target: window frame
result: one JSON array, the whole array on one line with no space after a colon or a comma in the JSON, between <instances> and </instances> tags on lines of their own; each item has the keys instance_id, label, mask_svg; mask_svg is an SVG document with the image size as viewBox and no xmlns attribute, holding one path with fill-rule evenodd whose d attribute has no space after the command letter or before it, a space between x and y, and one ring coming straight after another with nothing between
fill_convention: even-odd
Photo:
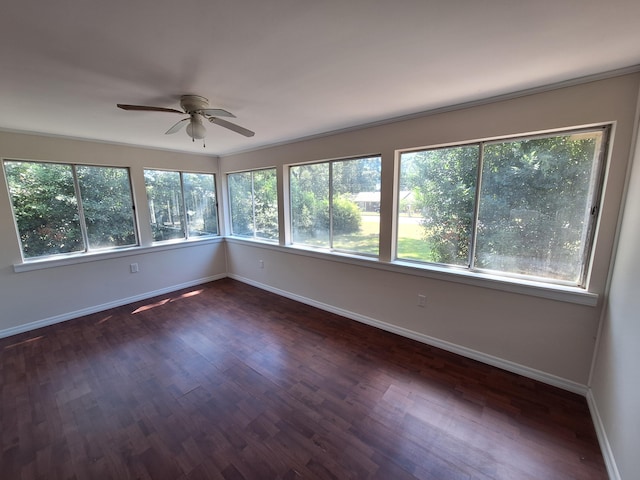
<instances>
[{"instance_id":1,"label":"window frame","mask_svg":"<svg viewBox=\"0 0 640 480\"><path fill-rule=\"evenodd\" d=\"M397 173L394 183L394 194L396 205L394 212L394 221L392 262L402 265L414 266L423 269L435 269L490 279L518 284L536 284L552 287L575 288L586 291L588 287L588 281L593 262L596 234L600 218L601 207L604 200L603 193L609 162L613 128L611 122L592 125L578 126L533 133L524 133L500 136L483 139L396 150ZM482 189L484 153L485 146L502 142L525 141L591 132L602 131L602 140L599 152L594 152L589 193L586 199L590 206L589 222L583 230L584 244L580 266L579 280L574 282L533 275L520 274L478 267L476 265L478 222ZM468 262L467 266L433 262L398 257L398 248L399 234L398 229L401 162L402 154L448 148L469 146L477 144L479 148L476 184L474 199Z\"/></svg>"},{"instance_id":2,"label":"window frame","mask_svg":"<svg viewBox=\"0 0 640 480\"><path fill-rule=\"evenodd\" d=\"M48 160L21 159L2 157L2 166L16 236L20 250L22 264L32 264L44 262L52 262L69 258L92 256L98 254L103 254L135 248L141 246L139 228L131 170L129 166L108 165ZM19 227L6 168L7 162L26 163L45 165L60 165L71 169L72 180L78 218L78 227L84 249L70 252L55 253L30 257L25 256L24 248ZM126 170L129 189L129 197L131 204L131 224L135 242L130 244L104 247L91 247L86 217L83 205L82 191L77 170L82 167Z\"/></svg>"},{"instance_id":3,"label":"window frame","mask_svg":"<svg viewBox=\"0 0 640 480\"><path fill-rule=\"evenodd\" d=\"M230 234L229 235L235 238L274 243L278 243L280 236L280 225L278 184L278 169L275 167L263 167L254 169L230 172L226 172L226 186L229 209L229 220L228 222ZM274 238L270 238L257 235L256 225L255 186L255 173L260 172L265 172L272 171L276 182L275 187L275 195L276 199L275 203L277 231L278 235ZM233 175L241 175L244 174L250 174L251 178L251 200L252 230L251 235L245 235L234 232L233 221L233 201L231 193L231 186L230 177Z\"/></svg>"},{"instance_id":4,"label":"window frame","mask_svg":"<svg viewBox=\"0 0 640 480\"><path fill-rule=\"evenodd\" d=\"M333 200L334 187L333 168L335 163L372 159L377 158L380 163L380 186L382 183L382 154L378 153L353 156L290 164L286 165L287 178L288 184L288 201L286 202L288 207L288 218L287 220L290 233L287 244L295 248L299 248L308 249L321 252L373 259L380 259L380 222L378 226L378 233L377 254L373 254L360 251L343 249L334 247L334 232L333 217L334 213ZM300 167L327 164L328 164L328 171L329 185L328 185L329 219L328 240L329 246L315 246L311 244L294 242L293 213L293 201L291 177L291 168Z\"/></svg>"},{"instance_id":5,"label":"window frame","mask_svg":"<svg viewBox=\"0 0 640 480\"><path fill-rule=\"evenodd\" d=\"M208 238L221 236L218 196L216 173L184 171L180 171L180 182L183 200L183 207L184 211L186 240L190 240L192 241L201 238ZM212 191L214 199L213 206L215 214L215 219L216 233L191 234L190 232L195 230L190 223L189 211L188 208L189 204L185 195L185 175L210 175L212 179L213 190Z\"/></svg>"},{"instance_id":6,"label":"window frame","mask_svg":"<svg viewBox=\"0 0 640 480\"><path fill-rule=\"evenodd\" d=\"M212 172L200 172L184 170L178 170L163 168L142 167L142 172L147 209L149 213L149 226L151 234L151 241L152 245L160 245L187 241L191 242L195 241L221 237L219 204L216 178L216 174ZM178 173L179 177L180 199L181 226L184 233L182 237L163 240L155 240L151 220L154 216L151 211L149 203L149 198L145 174L147 171L154 172ZM215 201L214 203L216 215L215 224L216 222L216 233L201 235L190 235L189 230L189 218L187 212L187 206L185 198L184 178L184 174L207 175L211 175L213 182L213 192Z\"/></svg>"}]
</instances>

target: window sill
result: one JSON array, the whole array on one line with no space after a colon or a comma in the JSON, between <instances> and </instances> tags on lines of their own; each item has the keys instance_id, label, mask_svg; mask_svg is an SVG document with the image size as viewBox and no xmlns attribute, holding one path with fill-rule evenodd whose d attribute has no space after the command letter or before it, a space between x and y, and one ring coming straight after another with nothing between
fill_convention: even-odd
<instances>
[{"instance_id":1,"label":"window sill","mask_svg":"<svg viewBox=\"0 0 640 480\"><path fill-rule=\"evenodd\" d=\"M44 269L85 263L150 253L154 253L162 251L189 247L212 243L219 243L223 241L223 238L219 236L214 237L200 238L184 240L185 239L154 243L152 246L141 246L127 247L105 251L94 252L63 255L41 259L27 260L22 263L13 265L14 272L18 273Z\"/></svg>"},{"instance_id":2,"label":"window sill","mask_svg":"<svg viewBox=\"0 0 640 480\"><path fill-rule=\"evenodd\" d=\"M370 268L469 285L588 306L597 306L600 295L580 288L541 283L460 270L444 267L417 264L401 261L383 262L377 258L339 252L329 252L318 249L296 245L281 245L268 241L238 237L221 237L217 236L198 239L180 240L157 243L151 246L140 246L100 252L76 254L62 257L26 261L13 266L14 272L18 273L98 261L196 246L226 242L266 249Z\"/></svg>"},{"instance_id":3,"label":"window sill","mask_svg":"<svg viewBox=\"0 0 640 480\"><path fill-rule=\"evenodd\" d=\"M470 271L459 269L427 265L417 265L413 263L396 260L390 264L404 270L417 270L421 273L412 274L422 276L498 290L579 304L590 306L597 306L599 295L581 288L547 283Z\"/></svg>"},{"instance_id":4,"label":"window sill","mask_svg":"<svg viewBox=\"0 0 640 480\"><path fill-rule=\"evenodd\" d=\"M278 245L278 239L271 239L259 237L255 237L238 235L229 235L225 237L225 241L231 241L235 240L246 241L253 243L258 243L268 245Z\"/></svg>"},{"instance_id":5,"label":"window sill","mask_svg":"<svg viewBox=\"0 0 640 480\"><path fill-rule=\"evenodd\" d=\"M416 264L412 262L399 261L385 262L375 257L369 257L339 252L332 252L296 245L280 245L236 237L224 237L227 242L253 246L257 248L264 248L299 255L383 270L410 275L469 285L536 297L589 306L594 306L598 304L599 297L597 293L589 292L581 288L530 281L438 266Z\"/></svg>"}]
</instances>

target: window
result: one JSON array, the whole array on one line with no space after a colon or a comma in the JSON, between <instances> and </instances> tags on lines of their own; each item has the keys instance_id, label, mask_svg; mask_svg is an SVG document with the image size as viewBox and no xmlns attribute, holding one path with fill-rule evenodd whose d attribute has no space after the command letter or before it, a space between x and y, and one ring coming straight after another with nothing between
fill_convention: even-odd
<instances>
[{"instance_id":1,"label":"window","mask_svg":"<svg viewBox=\"0 0 640 480\"><path fill-rule=\"evenodd\" d=\"M290 184L292 239L294 243L334 250L377 256L379 252L379 217L381 170L381 157L376 156L363 158L299 165L290 167Z\"/></svg>"},{"instance_id":2,"label":"window","mask_svg":"<svg viewBox=\"0 0 640 480\"><path fill-rule=\"evenodd\" d=\"M215 191L215 180L213 174L185 173L175 171L145 170L144 175L152 229L153 241L159 241L218 235L217 205Z\"/></svg>"},{"instance_id":3,"label":"window","mask_svg":"<svg viewBox=\"0 0 640 480\"><path fill-rule=\"evenodd\" d=\"M232 234L238 236L257 238L265 240L277 241L279 236L276 175L276 169L265 169L252 171L227 174L230 203Z\"/></svg>"},{"instance_id":4,"label":"window","mask_svg":"<svg viewBox=\"0 0 640 480\"><path fill-rule=\"evenodd\" d=\"M466 268L474 270L577 286L584 286L595 223L601 183L602 162L608 133L608 128L594 128L533 137L514 138L449 147L403 152L400 157L400 172L397 258Z\"/></svg>"},{"instance_id":5,"label":"window","mask_svg":"<svg viewBox=\"0 0 640 480\"><path fill-rule=\"evenodd\" d=\"M137 244L133 203L128 169L122 168L6 160L4 165L22 250L23 257L27 259L62 254L85 252L133 245Z\"/></svg>"}]
</instances>

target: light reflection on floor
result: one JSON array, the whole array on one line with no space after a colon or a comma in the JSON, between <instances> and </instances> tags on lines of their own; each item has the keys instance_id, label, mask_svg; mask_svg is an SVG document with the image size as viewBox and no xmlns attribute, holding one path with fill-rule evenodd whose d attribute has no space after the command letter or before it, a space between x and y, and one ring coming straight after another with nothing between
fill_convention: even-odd
<instances>
[{"instance_id":1,"label":"light reflection on floor","mask_svg":"<svg viewBox=\"0 0 640 480\"><path fill-rule=\"evenodd\" d=\"M5 350L32 343L44 338L44 334L40 336L36 337L25 340L21 342L19 342L9 345L4 348Z\"/></svg>"},{"instance_id":2,"label":"light reflection on floor","mask_svg":"<svg viewBox=\"0 0 640 480\"><path fill-rule=\"evenodd\" d=\"M136 314L145 311L167 304L167 303L176 301L182 299L191 297L202 293L204 289L196 290L184 293L176 297L172 298L168 298L152 303L142 306L133 311L132 314Z\"/></svg>"}]
</instances>

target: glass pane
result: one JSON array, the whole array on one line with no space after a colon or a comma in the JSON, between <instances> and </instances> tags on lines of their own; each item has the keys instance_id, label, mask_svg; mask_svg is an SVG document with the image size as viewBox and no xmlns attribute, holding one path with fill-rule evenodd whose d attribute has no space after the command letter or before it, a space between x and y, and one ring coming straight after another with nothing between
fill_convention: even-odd
<instances>
[{"instance_id":1,"label":"glass pane","mask_svg":"<svg viewBox=\"0 0 640 480\"><path fill-rule=\"evenodd\" d=\"M106 248L136 244L135 223L130 183L128 170L124 168L115 168L88 166L78 166L77 172L90 249Z\"/></svg>"},{"instance_id":2,"label":"glass pane","mask_svg":"<svg viewBox=\"0 0 640 480\"><path fill-rule=\"evenodd\" d=\"M209 174L183 173L183 177L184 199L186 208L189 237L197 236L218 235L218 230L214 174Z\"/></svg>"},{"instance_id":3,"label":"glass pane","mask_svg":"<svg viewBox=\"0 0 640 480\"><path fill-rule=\"evenodd\" d=\"M29 162L5 161L5 170L22 247L24 258L85 251L80 227L77 201L74 186L72 166L68 165Z\"/></svg>"},{"instance_id":4,"label":"glass pane","mask_svg":"<svg viewBox=\"0 0 640 480\"><path fill-rule=\"evenodd\" d=\"M270 240L278 240L279 236L278 219L277 188L276 169L253 171L253 187L255 236L259 238Z\"/></svg>"},{"instance_id":5,"label":"glass pane","mask_svg":"<svg viewBox=\"0 0 640 480\"><path fill-rule=\"evenodd\" d=\"M404 153L401 156L397 250L397 258L453 265L468 266L476 187L479 150L479 145L464 146Z\"/></svg>"},{"instance_id":6,"label":"glass pane","mask_svg":"<svg viewBox=\"0 0 640 480\"><path fill-rule=\"evenodd\" d=\"M228 185L230 201L232 235L247 236L252 237L254 232L253 207L252 182L252 176L251 172L238 173L228 174Z\"/></svg>"},{"instance_id":7,"label":"glass pane","mask_svg":"<svg viewBox=\"0 0 640 480\"><path fill-rule=\"evenodd\" d=\"M159 241L180 238L185 238L180 177L179 172L151 170L144 170L147 198L150 212L152 232L154 241Z\"/></svg>"},{"instance_id":8,"label":"glass pane","mask_svg":"<svg viewBox=\"0 0 640 480\"><path fill-rule=\"evenodd\" d=\"M538 276L574 283L580 282L586 245L595 164L600 152L603 134L601 130L573 135L565 135L543 138L503 142L486 145L485 150L478 227L476 267L522 275Z\"/></svg>"},{"instance_id":9,"label":"glass pane","mask_svg":"<svg viewBox=\"0 0 640 480\"><path fill-rule=\"evenodd\" d=\"M334 162L332 175L333 181L332 216L333 248L342 250L374 255L378 256L379 248L381 162L381 157L372 157L359 159Z\"/></svg>"},{"instance_id":10,"label":"glass pane","mask_svg":"<svg viewBox=\"0 0 640 480\"><path fill-rule=\"evenodd\" d=\"M328 248L330 247L329 230L329 163L295 166L290 168L290 184L292 231L293 242L298 243Z\"/></svg>"}]
</instances>

